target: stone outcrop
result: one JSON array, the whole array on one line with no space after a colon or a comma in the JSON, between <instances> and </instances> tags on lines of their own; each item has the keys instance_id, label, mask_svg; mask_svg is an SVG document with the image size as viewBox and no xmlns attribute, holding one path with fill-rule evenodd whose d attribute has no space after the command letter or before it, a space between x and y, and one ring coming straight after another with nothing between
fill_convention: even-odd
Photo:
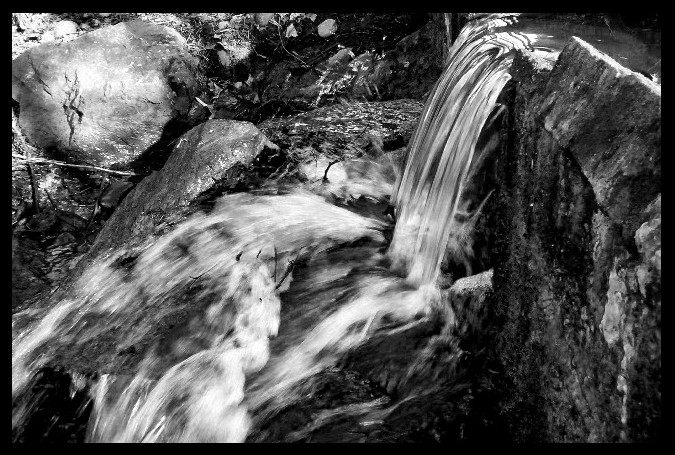
<instances>
[{"instance_id":1,"label":"stone outcrop","mask_svg":"<svg viewBox=\"0 0 675 455\"><path fill-rule=\"evenodd\" d=\"M197 105L193 106L198 90L196 63L185 50L185 39L173 29L140 21L132 21L100 29L63 43L45 43L29 50L15 59L12 64L12 98L20 104L19 124L30 142L74 161L109 167L128 167L149 148L170 141L190 127L199 116Z\"/></svg>"},{"instance_id":2,"label":"stone outcrop","mask_svg":"<svg viewBox=\"0 0 675 455\"><path fill-rule=\"evenodd\" d=\"M222 191L236 184L237 179L266 146L273 146L257 128L248 122L225 120L210 120L193 128L180 138L163 168L147 177L129 193L103 228L85 259L94 257L107 249L119 247L123 243L129 246L142 243L152 234L160 234L163 227L167 229L185 217L187 208L201 197L205 197L211 192Z\"/></svg>"},{"instance_id":3,"label":"stone outcrop","mask_svg":"<svg viewBox=\"0 0 675 455\"><path fill-rule=\"evenodd\" d=\"M661 114L660 87L639 74L631 72L576 37L568 43L553 66L549 54L522 54L515 59L510 97L513 110L505 157L500 161L502 193L486 209L497 223L496 242L492 254L495 267L494 294L490 302L495 342L492 354L503 369L502 397L498 406L506 434L515 441L575 441L582 442L655 440L660 436L660 196Z\"/></svg>"}]
</instances>

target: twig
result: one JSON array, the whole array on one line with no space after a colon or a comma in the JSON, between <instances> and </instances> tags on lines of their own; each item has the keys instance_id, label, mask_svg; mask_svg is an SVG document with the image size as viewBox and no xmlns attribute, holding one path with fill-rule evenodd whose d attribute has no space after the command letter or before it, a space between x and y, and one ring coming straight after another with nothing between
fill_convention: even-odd
<instances>
[{"instance_id":1,"label":"twig","mask_svg":"<svg viewBox=\"0 0 675 455\"><path fill-rule=\"evenodd\" d=\"M330 162L325 171L323 178L323 182L329 181L328 180L327 175L329 170L331 166L340 162L342 160L335 160L331 162Z\"/></svg>"},{"instance_id":2,"label":"twig","mask_svg":"<svg viewBox=\"0 0 675 455\"><path fill-rule=\"evenodd\" d=\"M283 40L281 32L281 27L279 23L276 23L279 35L280 41L280 43L282 47L285 51L287 53L299 61L305 68L309 68L310 66L293 53L290 52L285 46L283 42Z\"/></svg>"},{"instance_id":3,"label":"twig","mask_svg":"<svg viewBox=\"0 0 675 455\"><path fill-rule=\"evenodd\" d=\"M18 154L12 153L12 157L31 163L38 164L51 164L64 167L68 167L103 172L110 174L126 176L144 176L148 174L139 174L131 172L114 170L96 166L71 164L53 160L38 158L31 158Z\"/></svg>"},{"instance_id":4,"label":"twig","mask_svg":"<svg viewBox=\"0 0 675 455\"><path fill-rule=\"evenodd\" d=\"M107 173L103 173L100 184L98 193L91 216L85 230L88 230L94 220L96 214L97 214L101 196L103 192L103 188L108 176Z\"/></svg>"},{"instance_id":5,"label":"twig","mask_svg":"<svg viewBox=\"0 0 675 455\"><path fill-rule=\"evenodd\" d=\"M26 147L23 155L13 153L12 155L24 161L26 165L29 176L32 191L33 207L35 213L39 213L39 195L37 186L34 174L33 169L30 163L31 158L30 155L30 148ZM12 114L12 126L13 132L16 137L20 137L22 136L17 117Z\"/></svg>"},{"instance_id":6,"label":"twig","mask_svg":"<svg viewBox=\"0 0 675 455\"><path fill-rule=\"evenodd\" d=\"M12 154L12 155L25 160L31 184L33 205L34 213L39 213L39 198L38 189L34 174L33 169L30 163L31 159L28 149L25 149L25 156L17 154Z\"/></svg>"},{"instance_id":7,"label":"twig","mask_svg":"<svg viewBox=\"0 0 675 455\"><path fill-rule=\"evenodd\" d=\"M52 198L48 190L45 189L45 194L46 192L47 197L50 202L52 206L55 210L58 210L58 208L56 204Z\"/></svg>"},{"instance_id":8,"label":"twig","mask_svg":"<svg viewBox=\"0 0 675 455\"><path fill-rule=\"evenodd\" d=\"M279 282L275 287L275 290L279 288L287 277L288 277L293 270L301 253L300 251L294 260L289 260L287 268L284 274Z\"/></svg>"},{"instance_id":9,"label":"twig","mask_svg":"<svg viewBox=\"0 0 675 455\"><path fill-rule=\"evenodd\" d=\"M199 275L195 277L190 276L190 277L193 281L198 279L200 278L213 269L217 265L217 263L213 265L208 269Z\"/></svg>"},{"instance_id":10,"label":"twig","mask_svg":"<svg viewBox=\"0 0 675 455\"><path fill-rule=\"evenodd\" d=\"M277 272L277 250L275 245L274 248L274 258L275 262L274 271L274 281L276 284Z\"/></svg>"}]
</instances>

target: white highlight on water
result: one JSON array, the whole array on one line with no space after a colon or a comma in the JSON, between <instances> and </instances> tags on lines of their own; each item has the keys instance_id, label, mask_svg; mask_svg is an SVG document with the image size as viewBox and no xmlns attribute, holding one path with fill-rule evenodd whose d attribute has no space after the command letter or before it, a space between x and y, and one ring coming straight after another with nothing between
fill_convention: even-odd
<instances>
[{"instance_id":1,"label":"white highlight on water","mask_svg":"<svg viewBox=\"0 0 675 455\"><path fill-rule=\"evenodd\" d=\"M404 172L395 187L392 198L397 210L397 224L389 253L398 267L407 271L409 282L418 284L435 282L450 235L457 226L453 221L457 212L463 184L474 160L474 153L482 127L495 106L496 100L510 76L508 70L512 61L512 51L529 45L527 37L508 32L495 32L495 28L509 24L512 17L496 14L483 20L470 23L462 30L448 57L449 65L442 74L424 108L417 128L408 146L409 153Z\"/></svg>"},{"instance_id":2,"label":"white highlight on water","mask_svg":"<svg viewBox=\"0 0 675 455\"><path fill-rule=\"evenodd\" d=\"M317 260L305 282L307 294L290 294L303 301L289 302L307 314L311 325L291 325L297 333L279 335L287 342L276 355L270 353L270 339L280 333L280 293L288 289L294 274L282 278L291 260L318 258L331 248L365 238L384 246L381 223L327 203L328 198L344 201L361 195L379 201L392 190L391 171L366 161L339 164L327 175L306 186L323 197L299 190L282 196L224 195L210 214L196 214L168 234L147 244L128 271L118 265L124 251L101 260L79 279L68 298L54 303L40 314L25 312L13 316L12 389L15 398L39 368L48 364L55 356L78 352L107 339L112 353L101 352L103 373L108 362L114 364L116 353L152 342L139 363L126 374L102 374L92 391L94 406L89 427L88 441L133 442L242 442L254 423L292 403L302 393L304 383L312 376L337 362L346 352L366 342L386 321L400 324L393 332L426 318L435 310L452 319L434 282L447 244L464 179L469 172L478 135L508 77L509 51L526 45L526 40L509 33L494 33L494 28L507 23L508 19L494 15L466 26L450 52L450 63L425 106L420 123L411 141L406 166L393 191L398 220L389 254L394 260L396 270L365 273L352 280L349 292L337 291L354 267ZM160 349L152 335L157 326L183 311L191 315L179 332ZM373 267L384 257L372 247L355 256L355 265ZM363 412L380 404L376 402L348 408L345 412ZM24 413L13 414L13 427L20 426ZM407 270L407 279L400 276L400 269Z\"/></svg>"}]
</instances>

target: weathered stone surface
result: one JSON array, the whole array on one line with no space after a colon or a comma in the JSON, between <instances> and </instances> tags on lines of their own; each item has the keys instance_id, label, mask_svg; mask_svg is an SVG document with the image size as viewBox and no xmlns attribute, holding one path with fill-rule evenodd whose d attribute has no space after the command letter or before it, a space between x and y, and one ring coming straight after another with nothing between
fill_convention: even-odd
<instances>
[{"instance_id":1,"label":"weathered stone surface","mask_svg":"<svg viewBox=\"0 0 675 455\"><path fill-rule=\"evenodd\" d=\"M611 218L622 225L624 237L630 238L641 223L640 214L646 206L660 191L661 165L661 87L640 74L629 70L575 36L565 48L552 72L538 103L536 115L540 117L546 130L550 132L562 147L570 151L591 183L598 202Z\"/></svg>"},{"instance_id":2,"label":"weathered stone surface","mask_svg":"<svg viewBox=\"0 0 675 455\"><path fill-rule=\"evenodd\" d=\"M180 138L167 162L161 170L147 177L129 193L102 230L86 258L92 258L106 249L119 246L124 242L130 243L144 241L162 225L170 225L183 217L185 209L198 198L216 189L223 190L236 182L237 177L269 142L263 134L250 123L225 120L210 120L195 127Z\"/></svg>"},{"instance_id":3,"label":"weathered stone surface","mask_svg":"<svg viewBox=\"0 0 675 455\"><path fill-rule=\"evenodd\" d=\"M127 166L150 147L167 139L172 139L187 129L189 122L188 116L197 90L197 83L194 70L195 64L184 48L185 40L174 29L138 21L133 21L99 29L66 43L49 43L35 47L16 58L12 65L12 96L20 105L19 123L30 142L46 149L53 149L73 160L104 166Z\"/></svg>"},{"instance_id":4,"label":"weathered stone surface","mask_svg":"<svg viewBox=\"0 0 675 455\"><path fill-rule=\"evenodd\" d=\"M495 267L494 294L489 303L495 314L493 355L504 372L503 395L498 406L505 433L517 441L576 441L593 442L656 440L660 433L660 196L660 90L643 77L628 71L576 38L565 47L553 69L535 55L516 57L511 103L515 114L510 118L513 144L500 161L502 191L488 209L496 219L496 243L492 254Z\"/></svg>"}]
</instances>

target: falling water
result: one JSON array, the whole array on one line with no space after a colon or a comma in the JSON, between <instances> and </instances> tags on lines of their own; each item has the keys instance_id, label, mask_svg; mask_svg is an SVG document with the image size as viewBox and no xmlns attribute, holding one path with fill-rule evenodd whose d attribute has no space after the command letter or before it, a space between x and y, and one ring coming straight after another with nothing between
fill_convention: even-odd
<instances>
[{"instance_id":1,"label":"falling water","mask_svg":"<svg viewBox=\"0 0 675 455\"><path fill-rule=\"evenodd\" d=\"M530 44L526 36L509 32L495 32L495 28L507 25L514 19L512 15L494 14L484 20L468 24L461 32L449 53L449 64L437 83L423 110L420 121L408 147L409 153L404 172L398 180L392 196L397 212L397 224L390 251L396 265L407 271L408 279L413 283L432 283L436 281L441 261L453 231L461 228L453 221L458 211L463 185L474 161L479 136L488 117L495 107L497 98L510 77L508 73L514 51Z\"/></svg>"},{"instance_id":2,"label":"falling water","mask_svg":"<svg viewBox=\"0 0 675 455\"><path fill-rule=\"evenodd\" d=\"M143 442L243 442L252 429L302 396L316 374L336 365L347 352L366 343L376 334L392 334L440 316L447 326L454 320L435 282L441 258L457 224L462 185L476 159L479 135L508 77L509 51L527 45L524 37L494 30L511 19L498 14L468 24L451 50L449 64L428 101L411 142L404 173L394 182L397 174L390 163L357 161L336 165L325 179L298 185L284 194L236 194L223 196L210 213L195 214L170 233L151 241L133 254L123 249L101 259L77 280L67 298L52 303L43 310L27 310L13 315L12 356L12 393L16 403L39 368L50 364L82 365L101 374L91 391L94 406L88 427L88 441ZM392 190L398 218L390 249L384 236L386 221L344 206L353 199L385 204ZM384 399L324 412L325 419L337 413L369 414L391 412ZM13 428L20 427L31 412L30 404L13 408Z\"/></svg>"}]
</instances>

